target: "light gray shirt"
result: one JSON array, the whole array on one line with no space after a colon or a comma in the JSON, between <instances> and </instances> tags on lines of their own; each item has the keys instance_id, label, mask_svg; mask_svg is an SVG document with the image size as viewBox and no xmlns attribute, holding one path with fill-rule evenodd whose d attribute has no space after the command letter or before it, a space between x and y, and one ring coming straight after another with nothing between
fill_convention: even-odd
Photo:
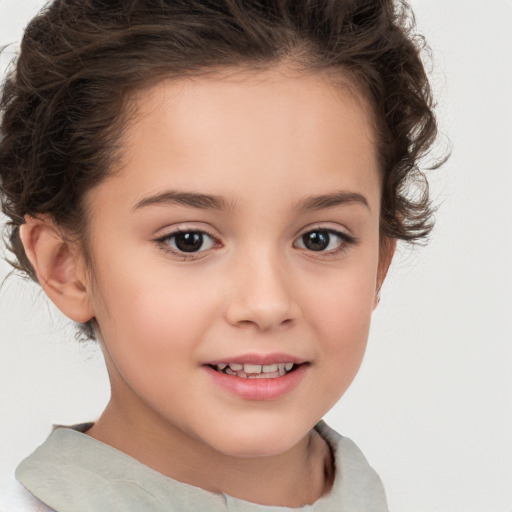
<instances>
[{"instance_id":1,"label":"light gray shirt","mask_svg":"<svg viewBox=\"0 0 512 512\"><path fill-rule=\"evenodd\" d=\"M217 494L169 478L155 471L115 448L100 442L73 428L57 428L39 448L19 465L16 471L16 477L31 494L26 493L26 511L91 512L139 512L143 511L168 512L180 511L237 512L282 512L294 510L321 512L388 512L382 483L361 452L351 440L341 436L327 426L323 421L314 427L331 446L335 460L335 479L331 491L312 504L296 509L285 507L259 505L223 494Z\"/></svg>"}]
</instances>

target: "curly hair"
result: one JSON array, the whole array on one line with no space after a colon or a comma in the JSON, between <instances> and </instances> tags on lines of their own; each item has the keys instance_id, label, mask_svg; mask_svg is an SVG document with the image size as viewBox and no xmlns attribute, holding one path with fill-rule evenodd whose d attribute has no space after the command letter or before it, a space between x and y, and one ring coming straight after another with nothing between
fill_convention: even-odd
<instances>
[{"instance_id":1,"label":"curly hair","mask_svg":"<svg viewBox=\"0 0 512 512\"><path fill-rule=\"evenodd\" d=\"M5 80L0 101L0 195L3 212L7 215L6 242L15 259L11 263L35 280L34 272L25 254L18 232L27 215L49 214L56 224L81 237L87 221L84 208L84 195L112 172L122 132L127 120L127 104L130 94L161 78L190 76L230 67L268 68L285 60L293 62L302 69L325 71L349 78L370 102L377 132L378 155L382 176L381 236L415 242L425 239L432 227L432 209L425 175L419 168L419 162L431 148L437 133L431 90L420 55L426 46L423 39L415 33L414 19L407 2L388 0L111 0L55 0L40 12L26 28L17 62ZM417 184L416 193L411 193L411 184Z\"/></svg>"}]
</instances>

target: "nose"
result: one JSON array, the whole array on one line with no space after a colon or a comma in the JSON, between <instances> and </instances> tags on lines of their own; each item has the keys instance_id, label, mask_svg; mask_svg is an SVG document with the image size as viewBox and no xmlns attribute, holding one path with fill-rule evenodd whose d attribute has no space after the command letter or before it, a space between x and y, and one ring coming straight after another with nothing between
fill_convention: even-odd
<instances>
[{"instance_id":1,"label":"nose","mask_svg":"<svg viewBox=\"0 0 512 512\"><path fill-rule=\"evenodd\" d=\"M226 318L230 324L241 327L252 325L262 331L270 331L289 326L296 322L300 315L300 310L294 290L293 281L289 266L286 261L282 261L276 253L259 251L246 258L241 258L232 270L229 286L229 295L226 310Z\"/></svg>"}]
</instances>

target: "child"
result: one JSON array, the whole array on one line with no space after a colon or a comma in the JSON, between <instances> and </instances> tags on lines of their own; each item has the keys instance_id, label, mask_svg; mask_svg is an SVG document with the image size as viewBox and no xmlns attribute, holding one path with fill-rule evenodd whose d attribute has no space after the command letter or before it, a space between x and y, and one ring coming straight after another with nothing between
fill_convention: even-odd
<instances>
[{"instance_id":1,"label":"child","mask_svg":"<svg viewBox=\"0 0 512 512\"><path fill-rule=\"evenodd\" d=\"M384 0L255 1L145 0L107 2L56 0L28 25L16 67L3 89L0 161L2 205L8 219L7 236L18 267L38 282L60 310L79 325L82 336L100 341L111 383L111 400L95 423L55 429L46 442L20 464L15 475L28 492L21 496L32 510L275 510L279 507L324 511L338 510L387 511L383 485L356 446L320 420L350 386L363 358L370 322L397 240L420 241L432 226L428 194L409 196L407 184L422 177L417 163L437 134L429 87L408 22L406 5Z\"/></svg>"}]
</instances>

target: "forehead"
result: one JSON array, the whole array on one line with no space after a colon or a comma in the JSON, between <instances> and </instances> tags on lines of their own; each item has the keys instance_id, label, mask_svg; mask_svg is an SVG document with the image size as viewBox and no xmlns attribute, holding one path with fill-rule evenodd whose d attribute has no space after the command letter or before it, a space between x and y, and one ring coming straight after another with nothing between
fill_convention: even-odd
<instances>
[{"instance_id":1,"label":"forehead","mask_svg":"<svg viewBox=\"0 0 512 512\"><path fill-rule=\"evenodd\" d=\"M160 80L153 85L135 92L129 99L130 109L134 114L126 129L128 135L142 125L153 122L158 117L171 121L169 114L183 127L190 126L193 132L199 134L201 125L206 131L219 125L249 128L251 122L261 121L263 126L271 124L286 128L287 122L298 128L293 122L300 119L302 127L306 121L311 130L329 121L331 130L339 132L349 120L357 130L353 135L362 136L371 141L375 138L372 109L362 88L358 87L355 81L343 76L325 71L313 72L298 70L282 65L277 67L261 70L238 68L214 71L197 77ZM288 134L298 136L298 130L290 130ZM236 137L235 132L230 135Z\"/></svg>"},{"instance_id":2,"label":"forehead","mask_svg":"<svg viewBox=\"0 0 512 512\"><path fill-rule=\"evenodd\" d=\"M279 188L291 195L307 182L310 194L326 192L325 188L366 188L370 181L375 189L377 169L376 147L370 109L364 99L348 81L335 83L325 75L300 72L285 68L276 68L263 71L224 71L194 78L162 81L138 92L131 98L133 115L124 132L121 143L121 165L113 180L123 179L123 186L129 185L134 196L166 186L187 190L208 188L209 193L229 196L231 190L235 195L243 185L249 195L256 190Z\"/></svg>"}]
</instances>

